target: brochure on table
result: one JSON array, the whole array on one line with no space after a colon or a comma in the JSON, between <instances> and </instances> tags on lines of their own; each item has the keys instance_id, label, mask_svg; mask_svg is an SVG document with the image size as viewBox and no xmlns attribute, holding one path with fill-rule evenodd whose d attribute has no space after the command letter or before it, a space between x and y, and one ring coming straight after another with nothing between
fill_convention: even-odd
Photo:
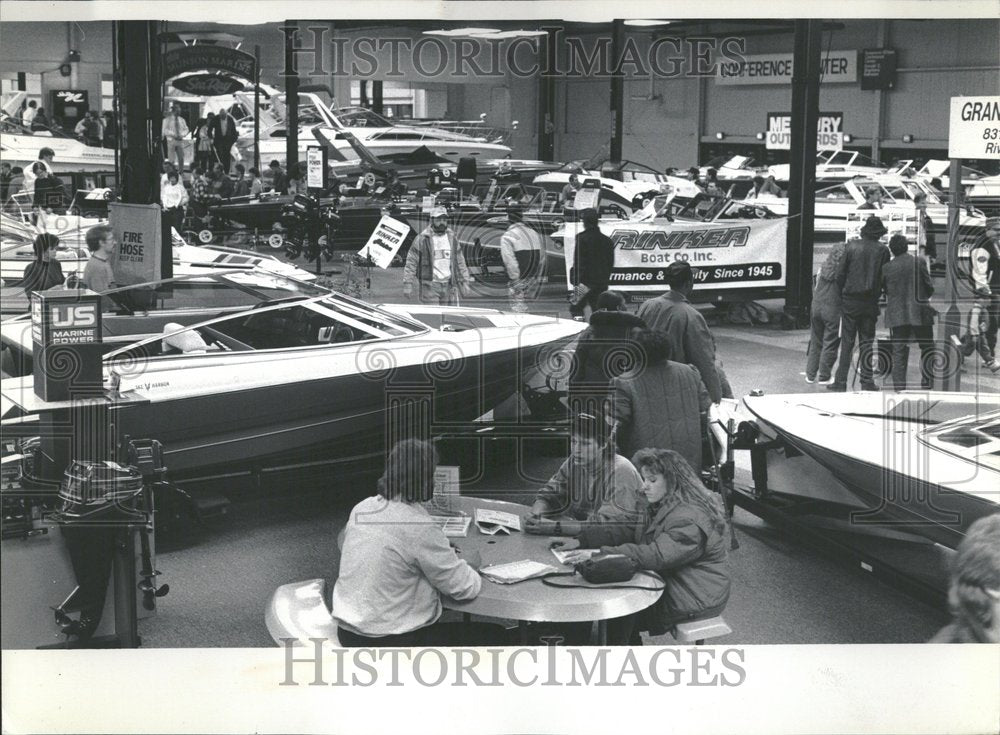
<instances>
[{"instance_id":1,"label":"brochure on table","mask_svg":"<svg viewBox=\"0 0 1000 735\"><path fill-rule=\"evenodd\" d=\"M483 509L480 508L475 510L475 519L478 529L483 533L487 535L494 535L501 533L508 535L513 531L521 531L520 517L515 514L493 510Z\"/></svg>"}]
</instances>

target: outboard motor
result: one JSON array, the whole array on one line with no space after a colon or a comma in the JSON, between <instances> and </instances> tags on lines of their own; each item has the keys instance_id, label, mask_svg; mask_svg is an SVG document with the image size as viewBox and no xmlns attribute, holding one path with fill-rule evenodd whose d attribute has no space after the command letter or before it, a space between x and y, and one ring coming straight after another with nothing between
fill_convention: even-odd
<instances>
[{"instance_id":1,"label":"outboard motor","mask_svg":"<svg viewBox=\"0 0 1000 735\"><path fill-rule=\"evenodd\" d=\"M62 524L62 532L78 585L55 611L56 622L66 635L73 635L82 640L89 640L97 629L104 608L118 533L122 525L141 520L141 514L137 507L143 491L143 477L136 469L109 462L73 461L65 471L59 492L59 509L52 518ZM70 617L71 613L79 613L77 620Z\"/></svg>"}]
</instances>

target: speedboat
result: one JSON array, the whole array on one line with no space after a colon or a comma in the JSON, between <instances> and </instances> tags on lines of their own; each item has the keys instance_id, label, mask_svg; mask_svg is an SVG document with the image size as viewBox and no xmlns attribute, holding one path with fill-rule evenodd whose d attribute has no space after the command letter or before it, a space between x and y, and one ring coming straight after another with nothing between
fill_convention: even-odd
<instances>
[{"instance_id":1,"label":"speedboat","mask_svg":"<svg viewBox=\"0 0 1000 735\"><path fill-rule=\"evenodd\" d=\"M333 132L351 132L378 157L406 154L424 146L437 155L454 162L464 157L485 158L503 158L511 153L510 147L482 136L469 135L433 127L398 125L366 108L339 108L326 104L316 92L300 91L298 113L300 155L304 155L307 146L317 144L311 129L317 124ZM256 115L259 119L260 157L262 161L276 160L284 161L286 157L287 115L286 95L271 86L261 85L261 93ZM253 145L254 95L252 91L235 92L233 109L241 134L237 147L243 157L253 161ZM347 142L337 142L337 147L349 150Z\"/></svg>"},{"instance_id":2,"label":"speedboat","mask_svg":"<svg viewBox=\"0 0 1000 735\"><path fill-rule=\"evenodd\" d=\"M560 193L572 175L576 175L583 186L588 179L596 179L601 190L600 214L624 218L641 209L654 197L662 194L669 189L681 197L692 198L702 192L689 180L660 173L645 165L630 161L611 162L599 155L586 161L573 161L563 165L560 169L535 176L533 183L549 191Z\"/></svg>"},{"instance_id":3,"label":"speedboat","mask_svg":"<svg viewBox=\"0 0 1000 735\"><path fill-rule=\"evenodd\" d=\"M164 446L166 464L173 478L204 477L222 468L227 472L304 462L367 457L383 452L387 433L437 433L453 422L472 422L518 391L529 374L551 363L586 326L576 321L487 309L400 304L376 306L302 282L295 292L266 285L276 275L264 274L264 284L249 284L233 274L227 291L216 278L215 300L233 290L243 307L186 324L176 319L160 327L162 319L119 319L102 347L104 394L120 433L158 439ZM56 407L36 398L29 373L2 380L4 422L24 436L25 424ZM3 337L22 351L20 370L26 370L28 339L21 324L19 337ZM272 294L272 300L247 305L247 288ZM132 300L149 301L148 294L137 293Z\"/></svg>"},{"instance_id":4,"label":"speedboat","mask_svg":"<svg viewBox=\"0 0 1000 735\"><path fill-rule=\"evenodd\" d=\"M946 203L940 199L937 191L927 183L914 177L884 173L869 176L859 176L834 182L828 181L820 183L815 193L815 231L818 238L837 239L845 237L849 230L849 218L862 222L869 215L878 216L891 232L901 231L913 242L916 238L916 215L914 196L924 194L927 202L927 213L933 224L933 233L940 243L947 239L948 212ZM751 201L787 217L790 199L769 194L754 196ZM970 230L983 226L983 216L980 212L963 210L960 214L960 228ZM880 195L882 204L878 209L863 209L867 195L874 191ZM898 227L890 224L893 220L899 223Z\"/></svg>"},{"instance_id":5,"label":"speedboat","mask_svg":"<svg viewBox=\"0 0 1000 735\"><path fill-rule=\"evenodd\" d=\"M254 268L264 268L280 274L291 275L303 280L313 280L316 276L290 263L270 255L213 245L190 245L174 231L172 245L173 270L175 276L206 275L220 271L247 270ZM14 285L22 279L25 268L34 259L33 240L42 230L4 215L0 229L0 273L3 283ZM86 233L93 225L106 224L106 220L88 218L53 216L46 230L58 236L60 241L57 255L65 277L82 277L89 255L85 239Z\"/></svg>"},{"instance_id":6,"label":"speedboat","mask_svg":"<svg viewBox=\"0 0 1000 735\"><path fill-rule=\"evenodd\" d=\"M977 208L988 216L1000 216L1000 176L990 176L980 180L966 192L966 203Z\"/></svg>"},{"instance_id":7,"label":"speedboat","mask_svg":"<svg viewBox=\"0 0 1000 735\"><path fill-rule=\"evenodd\" d=\"M955 549L970 524L980 517L1000 512L1000 395L981 393L903 392L897 393L864 392L843 394L755 395L744 397L741 407L732 401L716 409L712 424L723 444L727 439L717 431L730 418L743 419L736 448L750 450L754 491L756 498L798 502L801 513L836 522L853 533L893 538L913 536Z\"/></svg>"},{"instance_id":8,"label":"speedboat","mask_svg":"<svg viewBox=\"0 0 1000 735\"><path fill-rule=\"evenodd\" d=\"M886 167L874 160L857 152L848 150L827 150L817 153L815 173L815 179L816 183L839 181L860 176L871 176L887 172ZM773 176L783 189L787 189L790 178L790 164L776 164L767 168L764 176Z\"/></svg>"},{"instance_id":9,"label":"speedboat","mask_svg":"<svg viewBox=\"0 0 1000 735\"><path fill-rule=\"evenodd\" d=\"M28 170L37 159L41 148L48 147L54 151L54 159L50 167L54 173L85 171L115 171L115 149L87 145L63 131L55 129L29 130L12 116L28 93L20 91L3 106L3 116L0 120L0 157L4 162Z\"/></svg>"}]
</instances>

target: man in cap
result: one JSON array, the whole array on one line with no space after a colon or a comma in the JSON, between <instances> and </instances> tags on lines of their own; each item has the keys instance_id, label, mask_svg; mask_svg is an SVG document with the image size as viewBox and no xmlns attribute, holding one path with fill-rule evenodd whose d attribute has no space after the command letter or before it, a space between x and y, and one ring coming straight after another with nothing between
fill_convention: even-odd
<instances>
[{"instance_id":1,"label":"man in cap","mask_svg":"<svg viewBox=\"0 0 1000 735\"><path fill-rule=\"evenodd\" d=\"M841 292L842 311L841 334L841 350L834 382L827 386L828 390L842 392L846 390L847 377L856 339L859 347L859 371L862 390L879 390L873 379L872 362L876 322L880 311L879 300L883 283L883 268L890 258L889 250L879 240L887 231L881 220L873 215L868 218L860 232L860 238L849 241L846 246L844 256L838 266L836 279Z\"/></svg>"},{"instance_id":2,"label":"man in cap","mask_svg":"<svg viewBox=\"0 0 1000 735\"><path fill-rule=\"evenodd\" d=\"M542 240L539 234L523 222L523 213L520 205L512 203L508 207L509 226L501 237L500 253L509 278L509 290L511 310L518 312L527 312L526 298L535 298L538 294L543 269L544 253Z\"/></svg>"},{"instance_id":3,"label":"man in cap","mask_svg":"<svg viewBox=\"0 0 1000 735\"><path fill-rule=\"evenodd\" d=\"M592 208L587 208L581 211L583 230L577 235L573 269L573 285L586 287L586 293L571 304L570 311L573 317L583 317L586 305L590 305L592 312L596 310L596 303L599 296L607 290L614 264L614 246L610 238L600 230L598 212Z\"/></svg>"},{"instance_id":4,"label":"man in cap","mask_svg":"<svg viewBox=\"0 0 1000 735\"><path fill-rule=\"evenodd\" d=\"M431 225L417 235L407 255L403 278L403 293L406 298L412 298L415 282L417 286L417 298L422 302L443 305L457 305L459 292L465 297L469 293L471 278L462 250L453 231L449 228L447 210L443 207L435 207L431 212Z\"/></svg>"},{"instance_id":5,"label":"man in cap","mask_svg":"<svg viewBox=\"0 0 1000 735\"><path fill-rule=\"evenodd\" d=\"M693 291L694 277L690 264L685 261L674 261L664 270L664 279L670 289L660 296L644 302L637 315L651 328L666 332L670 342L670 354L673 361L692 365L698 370L712 403L718 403L723 396L722 384L715 358L715 346L714 339L703 316L689 302L687 296Z\"/></svg>"}]
</instances>

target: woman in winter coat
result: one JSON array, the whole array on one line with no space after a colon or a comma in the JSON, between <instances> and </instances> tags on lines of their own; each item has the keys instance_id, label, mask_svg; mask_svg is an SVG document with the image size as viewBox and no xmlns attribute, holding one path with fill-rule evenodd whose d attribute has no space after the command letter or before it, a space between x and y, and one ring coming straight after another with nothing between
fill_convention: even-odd
<instances>
[{"instance_id":1,"label":"woman in winter coat","mask_svg":"<svg viewBox=\"0 0 1000 735\"><path fill-rule=\"evenodd\" d=\"M838 243L831 251L816 277L811 310L811 332L809 345L807 350L806 383L826 383L831 380L840 344L840 322L842 314L841 291L836 279L838 267L844 256L846 249L846 243Z\"/></svg>"},{"instance_id":2,"label":"woman in winter coat","mask_svg":"<svg viewBox=\"0 0 1000 735\"><path fill-rule=\"evenodd\" d=\"M672 361L670 357L671 347L666 333L659 330L639 329L633 336L640 358L634 368L611 380L611 415L619 424L618 441L626 457L644 448L671 449L678 452L697 473L702 467L702 433L701 413L709 408L708 392L703 392L699 373L693 366Z\"/></svg>"},{"instance_id":3,"label":"woman in winter coat","mask_svg":"<svg viewBox=\"0 0 1000 735\"><path fill-rule=\"evenodd\" d=\"M555 540L552 547L563 550L600 548L601 554L620 554L630 559L635 569L656 572L664 579L665 589L658 602L642 611L608 621L608 642L619 645L641 645L640 630L660 636L680 622L709 618L720 614L728 602L731 584L727 564L726 517L720 498L705 488L692 468L677 452L661 449L643 449L631 460L643 477L643 493L648 504L643 517L633 529L614 523L587 526L576 538Z\"/></svg>"},{"instance_id":4,"label":"woman in winter coat","mask_svg":"<svg viewBox=\"0 0 1000 735\"><path fill-rule=\"evenodd\" d=\"M570 394L580 393L605 395L611 380L636 363L637 349L630 337L634 329L646 327L644 320L626 310L625 296L617 292L605 291L599 295L589 321L590 325L580 336L575 349L569 382Z\"/></svg>"}]
</instances>

